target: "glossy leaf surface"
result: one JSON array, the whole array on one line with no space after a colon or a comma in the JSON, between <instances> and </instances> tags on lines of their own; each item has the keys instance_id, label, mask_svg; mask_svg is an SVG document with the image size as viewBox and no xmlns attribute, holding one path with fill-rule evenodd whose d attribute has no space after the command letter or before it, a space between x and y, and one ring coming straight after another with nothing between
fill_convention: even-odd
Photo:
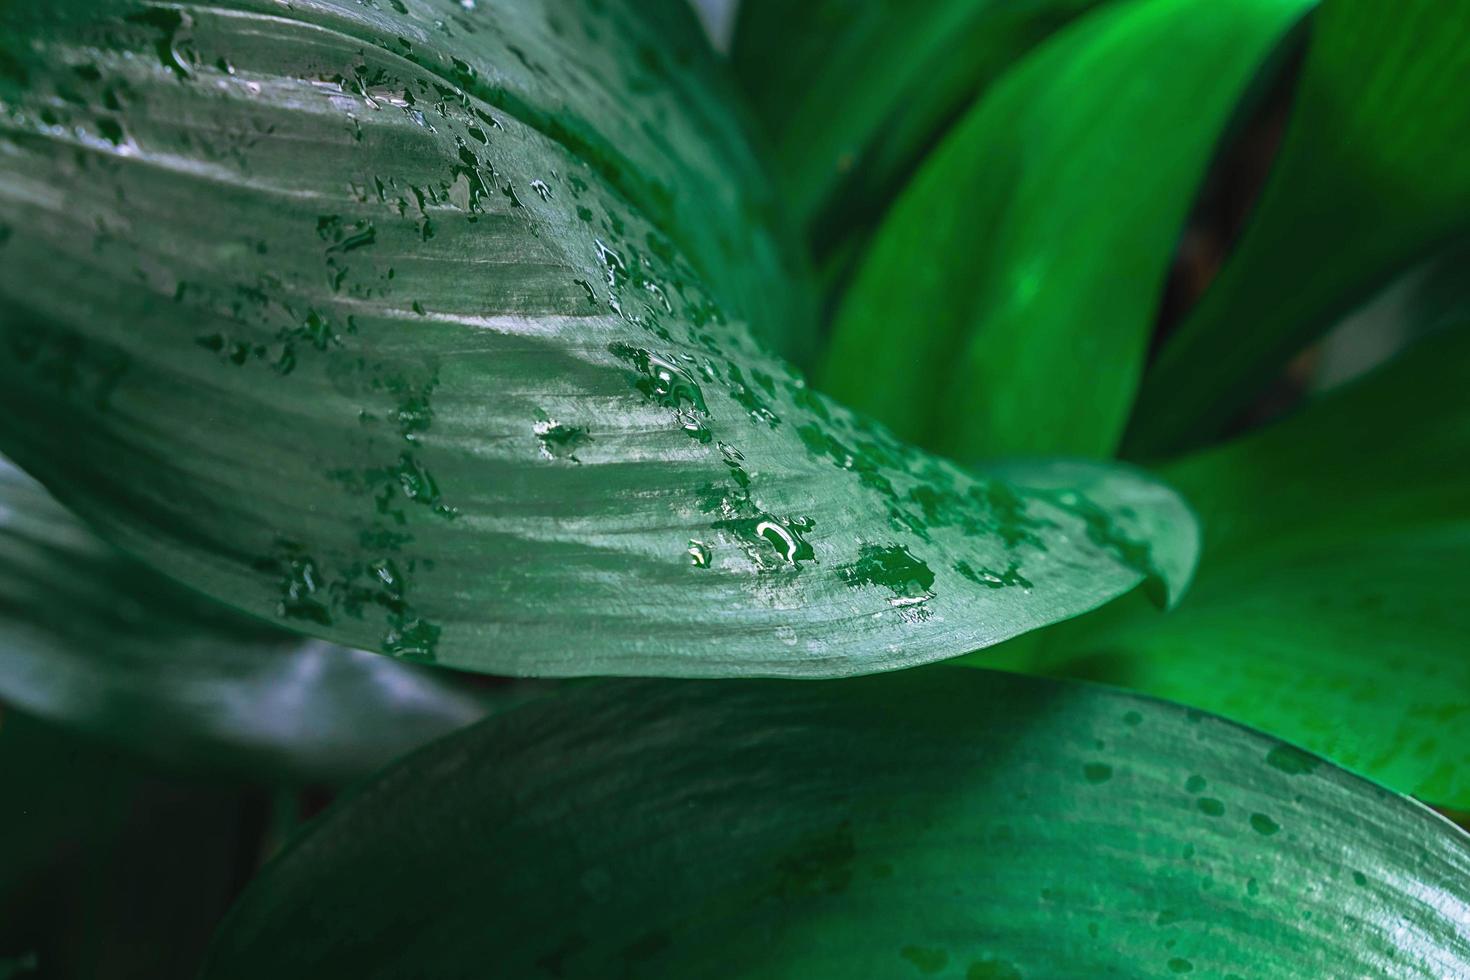
<instances>
[{"instance_id":1,"label":"glossy leaf surface","mask_svg":"<svg viewBox=\"0 0 1470 980\"><path fill-rule=\"evenodd\" d=\"M266 0L202 7L61 6L30 0L6 9L33 37L10 69L0 168L0 216L11 233L1 266L0 444L110 540L171 576L258 615L351 646L499 674L839 675L889 669L952 656L1095 607L1154 572L1140 528L1162 522L1014 489L923 455L809 390L802 378L753 339L741 314L682 257L680 223L656 224L667 202L599 154L604 141L637 165L697 122L680 116L677 79L639 67L627 9L569 1L458 4L403 0L404 14L343 1L285 8ZM678 207L702 207L700 187L723 171L699 154L667 174ZM670 121L659 133L604 117L601 81L625 93L634 114ZM575 125L526 101L550 77L565 87Z\"/></svg>"},{"instance_id":2,"label":"glossy leaf surface","mask_svg":"<svg viewBox=\"0 0 1470 980\"><path fill-rule=\"evenodd\" d=\"M1215 437L1288 359L1397 274L1470 230L1470 103L1462 95L1470 85L1470 6L1421 0L1328 0L1314 24L1313 38L1283 146L1255 214L1231 258L1199 306L1165 347L1144 383L1126 447L1133 456L1153 457Z\"/></svg>"},{"instance_id":3,"label":"glossy leaf surface","mask_svg":"<svg viewBox=\"0 0 1470 980\"><path fill-rule=\"evenodd\" d=\"M1197 581L1180 608L1167 617L1131 602L1037 635L1037 641L992 651L983 663L1081 676L1133 687L1223 714L1282 736L1402 791L1454 808L1470 809L1470 607L1470 401L1470 331L1460 329L1424 342L1374 375L1324 398L1292 419L1222 448L1182 460L1165 471L1198 508L1207 539Z\"/></svg>"},{"instance_id":4,"label":"glossy leaf surface","mask_svg":"<svg viewBox=\"0 0 1470 980\"><path fill-rule=\"evenodd\" d=\"M1040 40L1098 0L937 0L916 4L873 3L862 0L812 0L796 4L781 0L742 0L731 59L737 76L771 138L776 170L798 221L808 229L819 254L824 254L858 223L881 212L927 152L991 79Z\"/></svg>"},{"instance_id":5,"label":"glossy leaf surface","mask_svg":"<svg viewBox=\"0 0 1470 980\"><path fill-rule=\"evenodd\" d=\"M345 779L363 776L423 743L485 716L497 699L453 682L453 676L286 634L183 589L101 541L30 478L0 458L0 702L125 746L162 763L207 770L247 769L279 778Z\"/></svg>"},{"instance_id":6,"label":"glossy leaf surface","mask_svg":"<svg viewBox=\"0 0 1470 980\"><path fill-rule=\"evenodd\" d=\"M1053 37L1001 79L935 151L884 221L838 314L824 372L824 389L891 425L899 435L964 459L1031 452L1111 456L1126 424L1162 290L1181 230L1213 151L1245 91L1277 44L1312 5L1311 0L1260 0L1204 5L1188 0L1129 0L1095 10Z\"/></svg>"},{"instance_id":7,"label":"glossy leaf surface","mask_svg":"<svg viewBox=\"0 0 1470 980\"><path fill-rule=\"evenodd\" d=\"M1470 970L1470 838L1432 812L1272 739L1200 713L1104 688L942 667L876 678L798 685L767 682L611 682L514 711L436 744L325 815L255 881L212 946L206 978L450 975L474 968L515 977L857 977L1324 976L1445 977Z\"/></svg>"}]
</instances>

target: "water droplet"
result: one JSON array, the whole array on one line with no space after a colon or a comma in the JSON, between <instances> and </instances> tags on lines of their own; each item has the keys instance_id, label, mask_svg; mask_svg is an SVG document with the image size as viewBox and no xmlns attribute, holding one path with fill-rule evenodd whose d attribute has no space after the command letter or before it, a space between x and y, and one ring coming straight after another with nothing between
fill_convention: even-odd
<instances>
[{"instance_id":1,"label":"water droplet","mask_svg":"<svg viewBox=\"0 0 1470 980\"><path fill-rule=\"evenodd\" d=\"M566 460L579 465L581 461L574 453L593 440L585 426L572 426L566 425L543 415L540 419L533 424L533 430L540 443L540 450L543 457L550 460Z\"/></svg>"},{"instance_id":2,"label":"water droplet","mask_svg":"<svg viewBox=\"0 0 1470 980\"><path fill-rule=\"evenodd\" d=\"M1201 797L1196 802L1197 808L1203 813L1208 816L1215 817L1221 816L1225 811L1225 806L1220 800L1208 797Z\"/></svg>"},{"instance_id":3,"label":"water droplet","mask_svg":"<svg viewBox=\"0 0 1470 980\"><path fill-rule=\"evenodd\" d=\"M901 957L910 962L922 974L929 975L939 973L947 965L949 958L948 953L941 949L910 945L904 947L900 952Z\"/></svg>"},{"instance_id":4,"label":"water droplet","mask_svg":"<svg viewBox=\"0 0 1470 980\"><path fill-rule=\"evenodd\" d=\"M965 980L1023 980L1023 975L1013 964L1004 960L989 959L972 962L969 966L965 975Z\"/></svg>"},{"instance_id":5,"label":"water droplet","mask_svg":"<svg viewBox=\"0 0 1470 980\"><path fill-rule=\"evenodd\" d=\"M1249 820L1252 829L1264 836L1274 835L1281 829L1279 824L1270 817L1261 813L1253 813Z\"/></svg>"},{"instance_id":6,"label":"water droplet","mask_svg":"<svg viewBox=\"0 0 1470 980\"><path fill-rule=\"evenodd\" d=\"M860 550L857 562L837 570L838 577L850 587L879 586L891 592L890 604L899 607L919 605L933 598L934 573L924 561L915 557L904 545L865 546Z\"/></svg>"},{"instance_id":7,"label":"water droplet","mask_svg":"<svg viewBox=\"0 0 1470 980\"><path fill-rule=\"evenodd\" d=\"M814 527L814 522L806 518L785 519L760 512L756 517L731 519L715 522L714 528L732 533L742 545L747 555L763 569L790 566L799 566L802 562L815 560L815 552L802 534ZM776 562L771 561L773 551Z\"/></svg>"},{"instance_id":8,"label":"water droplet","mask_svg":"<svg viewBox=\"0 0 1470 980\"><path fill-rule=\"evenodd\" d=\"M648 350L616 342L607 348L612 354L635 368L641 376L634 380L634 386L648 398L665 407L675 409L687 407L704 414L708 411L701 388L689 373L670 358Z\"/></svg>"},{"instance_id":9,"label":"water droplet","mask_svg":"<svg viewBox=\"0 0 1470 980\"><path fill-rule=\"evenodd\" d=\"M1084 779L1091 784L1099 784L1111 780L1113 773L1112 766L1101 763L1089 763L1083 766Z\"/></svg>"},{"instance_id":10,"label":"water droplet","mask_svg":"<svg viewBox=\"0 0 1470 980\"><path fill-rule=\"evenodd\" d=\"M1280 771L1292 775L1310 774L1320 766L1320 760L1301 750L1289 745L1281 745L1272 749L1266 757L1267 764Z\"/></svg>"},{"instance_id":11,"label":"water droplet","mask_svg":"<svg viewBox=\"0 0 1470 980\"><path fill-rule=\"evenodd\" d=\"M801 545L797 537L787 528L780 523L772 520L765 520L757 523L754 530L756 535L763 537L775 544L781 550L786 561L794 564Z\"/></svg>"}]
</instances>

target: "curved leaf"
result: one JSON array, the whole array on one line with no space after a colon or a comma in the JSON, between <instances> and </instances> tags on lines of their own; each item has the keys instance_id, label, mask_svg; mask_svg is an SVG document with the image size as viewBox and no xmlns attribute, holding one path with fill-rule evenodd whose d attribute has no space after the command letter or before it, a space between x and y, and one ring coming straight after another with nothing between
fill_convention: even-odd
<instances>
[{"instance_id":1,"label":"curved leaf","mask_svg":"<svg viewBox=\"0 0 1470 980\"><path fill-rule=\"evenodd\" d=\"M1470 437L1470 331L1462 329L1427 341L1373 376L1322 399L1297 417L1238 442L1181 461L1165 470L1200 510L1207 538L1197 582L1177 612L1164 618L1134 602L1037 634L1036 641L990 651L982 663L1101 679L1214 711L1290 739L1399 790L1451 807L1470 808L1470 661L1465 655L1470 626Z\"/></svg>"},{"instance_id":2,"label":"curved leaf","mask_svg":"<svg viewBox=\"0 0 1470 980\"><path fill-rule=\"evenodd\" d=\"M918 4L871 3L864 0L742 0L731 58L738 79L772 138L776 167L798 220L817 240L817 252L824 255L850 229L887 204L942 132L986 84L1026 50L1099 0L934 0Z\"/></svg>"},{"instance_id":3,"label":"curved leaf","mask_svg":"<svg viewBox=\"0 0 1470 980\"><path fill-rule=\"evenodd\" d=\"M1419 0L1328 0L1314 26L1313 39L1284 144L1253 218L1236 250L1197 308L1163 350L1144 382L1125 448L1131 455L1151 456L1201 443L1216 435L1289 358L1398 273L1470 230L1470 104L1461 94L1470 83L1470 7Z\"/></svg>"},{"instance_id":4,"label":"curved leaf","mask_svg":"<svg viewBox=\"0 0 1470 980\"><path fill-rule=\"evenodd\" d=\"M270 0L182 8L110 6L72 22L54 3L9 5L42 21L10 74L27 78L3 116L0 217L12 231L0 269L0 444L107 537L171 576L256 614L352 646L500 674L836 675L894 668L955 655L1097 606L1150 574L1126 517L1040 497L922 455L810 391L799 375L763 350L672 244L580 151L592 137L572 141L488 80L524 55L580 92L603 73L526 26L525 50L499 35L553 14L616 45L617 8L567 0L477 5L478 33L426 34L423 3L400 15L335 0L285 10ZM1021 573L998 589L984 573Z\"/></svg>"},{"instance_id":5,"label":"curved leaf","mask_svg":"<svg viewBox=\"0 0 1470 980\"><path fill-rule=\"evenodd\" d=\"M1260 0L1204 5L1188 0L1128 0L1099 9L1062 31L1008 73L965 118L926 163L885 220L839 312L824 369L825 389L892 426L899 435L963 458L1022 453L1112 454L1126 423L1164 281L1185 219L1215 146L1249 84L1280 39L1312 5L1312 0Z\"/></svg>"},{"instance_id":6,"label":"curved leaf","mask_svg":"<svg viewBox=\"0 0 1470 980\"><path fill-rule=\"evenodd\" d=\"M323 817L249 888L218 934L204 975L211 980L241 977L455 975L475 967L514 977L832 977L1345 976L1444 977L1470 969L1470 838L1435 814L1287 745L1198 712L1102 688L945 668L829 684L610 682L514 711L426 749Z\"/></svg>"},{"instance_id":7,"label":"curved leaf","mask_svg":"<svg viewBox=\"0 0 1470 980\"><path fill-rule=\"evenodd\" d=\"M365 775L415 747L483 717L494 703L487 693L451 685L446 675L283 633L192 594L102 542L28 477L0 457L0 702L115 742L172 765L213 770L243 767L280 777L348 779Z\"/></svg>"}]
</instances>

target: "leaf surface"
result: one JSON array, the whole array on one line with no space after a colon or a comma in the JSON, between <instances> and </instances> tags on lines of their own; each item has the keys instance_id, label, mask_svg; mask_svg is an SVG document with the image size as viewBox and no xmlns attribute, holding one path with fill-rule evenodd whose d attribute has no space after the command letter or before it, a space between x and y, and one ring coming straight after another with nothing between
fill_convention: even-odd
<instances>
[{"instance_id":1,"label":"leaf surface","mask_svg":"<svg viewBox=\"0 0 1470 980\"><path fill-rule=\"evenodd\" d=\"M1102 7L1065 28L1005 75L947 136L903 194L879 229L837 317L824 369L824 389L887 423L901 436L963 458L1029 453L1109 456L1126 425L1163 286L1183 225L1214 148L1249 86L1282 38L1312 5L1310 0L1263 0L1203 5L1187 0L1131 0Z\"/></svg>"},{"instance_id":2,"label":"leaf surface","mask_svg":"<svg viewBox=\"0 0 1470 980\"><path fill-rule=\"evenodd\" d=\"M250 619L182 588L103 542L26 475L0 457L0 701L31 714L124 745L156 761L198 770L249 770L279 778L344 780L364 776L417 746L484 716L497 699L452 682L449 675L302 638Z\"/></svg>"},{"instance_id":3,"label":"leaf surface","mask_svg":"<svg viewBox=\"0 0 1470 980\"><path fill-rule=\"evenodd\" d=\"M212 980L240 977L453 975L472 969L519 977L786 977L1329 976L1446 977L1470 969L1470 838L1430 811L1285 744L1196 711L1098 687L941 667L879 678L800 685L766 682L610 682L515 710L426 749L311 826L247 891L216 938L204 976Z\"/></svg>"},{"instance_id":4,"label":"leaf surface","mask_svg":"<svg viewBox=\"0 0 1470 980\"><path fill-rule=\"evenodd\" d=\"M1057 502L927 457L820 396L753 337L730 289L709 290L664 211L696 208L718 172L703 144L667 176L673 205L627 174L698 120L680 119L677 78L642 73L625 7L574 2L401 3L407 14L331 0L288 8L263 0L187 8L40 4L34 0L7 9L35 44L18 49L3 120L0 219L11 232L0 269L0 445L110 540L168 575L250 612L345 645L497 674L841 675L896 668L959 654L1099 605L1149 576L1142 518ZM550 73L561 85L576 125L526 102ZM602 81L625 95L634 118L608 122ZM619 145L623 156L609 163L598 140ZM986 575L1021 574L997 589Z\"/></svg>"},{"instance_id":5,"label":"leaf surface","mask_svg":"<svg viewBox=\"0 0 1470 980\"><path fill-rule=\"evenodd\" d=\"M821 257L890 202L925 154L986 85L1033 45L1092 5L1097 0L936 0L919 4L868 3L863 0L816 0L795 4L778 0L745 0L740 5L731 59L737 78L771 137L776 170L796 215Z\"/></svg>"},{"instance_id":6,"label":"leaf surface","mask_svg":"<svg viewBox=\"0 0 1470 980\"><path fill-rule=\"evenodd\" d=\"M1366 379L1324 397L1293 418L1232 444L1181 460L1164 470L1198 508L1207 538L1197 580L1179 609L1165 618L1135 602L1100 612L989 654L982 663L1104 680L1211 710L1279 735L1406 793L1455 808L1470 808L1470 664L1465 654L1470 627L1470 446L1470 332L1463 327L1425 341Z\"/></svg>"},{"instance_id":7,"label":"leaf surface","mask_svg":"<svg viewBox=\"0 0 1470 980\"><path fill-rule=\"evenodd\" d=\"M1133 456L1153 457L1215 438L1291 357L1398 274L1470 231L1470 103L1461 95L1470 85L1470 6L1423 1L1329 0L1314 23L1313 38L1285 140L1255 213L1233 255L1193 313L1164 348L1143 384L1125 448Z\"/></svg>"}]
</instances>

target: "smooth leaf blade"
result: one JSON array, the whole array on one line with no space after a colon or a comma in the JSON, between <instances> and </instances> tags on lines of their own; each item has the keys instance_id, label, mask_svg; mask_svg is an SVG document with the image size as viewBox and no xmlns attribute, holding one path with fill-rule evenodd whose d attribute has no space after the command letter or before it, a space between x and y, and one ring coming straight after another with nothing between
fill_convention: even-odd
<instances>
[{"instance_id":1,"label":"smooth leaf blade","mask_svg":"<svg viewBox=\"0 0 1470 980\"><path fill-rule=\"evenodd\" d=\"M13 76L0 214L12 232L0 281L5 303L1 437L11 454L110 539L170 575L253 613L348 645L497 674L839 675L890 669L959 654L1096 606L1138 584L1151 570L1119 527L1089 537L1084 513L926 457L820 396L753 339L739 311L707 288L677 244L577 149L592 141L549 139L545 120L489 85L529 8L479 4L479 31L425 38L434 5L407 4L408 15L326 2L284 17L273 3L190 8L187 28L96 13L71 21L52 5L19 8L49 25ZM538 8L611 34L627 13L559 0ZM586 87L601 73L549 41L526 57L566 58L560 69ZM974 575L1019 563L1030 585L992 589Z\"/></svg>"},{"instance_id":2,"label":"smooth leaf blade","mask_svg":"<svg viewBox=\"0 0 1470 980\"><path fill-rule=\"evenodd\" d=\"M1282 149L1248 228L1222 272L1177 334L1167 343L1143 384L1125 448L1134 457L1153 457L1210 442L1292 356L1397 275L1470 231L1470 109L1459 94L1470 82L1470 50L1463 42L1470 25L1470 8L1426 2L1388 3L1375 0L1329 0L1313 25L1313 38Z\"/></svg>"},{"instance_id":3,"label":"smooth leaf blade","mask_svg":"<svg viewBox=\"0 0 1470 980\"><path fill-rule=\"evenodd\" d=\"M512 712L433 747L326 815L257 880L228 919L213 947L206 977L435 974L476 962L513 976L737 977L1239 975L1442 977L1470 969L1470 840L1432 812L1282 743L1198 712L1102 688L943 667L886 677L824 684L612 682Z\"/></svg>"},{"instance_id":4,"label":"smooth leaf blade","mask_svg":"<svg viewBox=\"0 0 1470 980\"><path fill-rule=\"evenodd\" d=\"M288 780L361 778L424 743L480 719L496 704L512 698L451 683L450 676L279 631L190 593L103 542L11 463L0 461L0 702L50 722L103 739L170 767L218 772L246 770Z\"/></svg>"},{"instance_id":5,"label":"smooth leaf blade","mask_svg":"<svg viewBox=\"0 0 1470 980\"><path fill-rule=\"evenodd\" d=\"M1463 395L1470 384L1470 331L1460 328L1428 340L1364 380L1325 396L1298 415L1237 442L1178 461L1165 471L1200 512L1206 538L1200 574L1181 608L1164 618L1137 603L1122 604L992 652L982 664L1105 680L1211 710L1280 735L1403 792L1458 809L1470 804L1470 663L1464 655L1470 616L1465 605L1470 565L1470 409Z\"/></svg>"},{"instance_id":6,"label":"smooth leaf blade","mask_svg":"<svg viewBox=\"0 0 1470 980\"><path fill-rule=\"evenodd\" d=\"M892 426L898 434L962 459L1028 453L1110 456L1121 438L1142 370L1155 312L1182 227L1217 141L1263 63L1313 3L1267 0L1202 6L1187 0L1134 0L1098 9L1061 31L1010 71L965 117L927 161L882 225L838 314L823 373L825 389Z\"/></svg>"}]
</instances>

